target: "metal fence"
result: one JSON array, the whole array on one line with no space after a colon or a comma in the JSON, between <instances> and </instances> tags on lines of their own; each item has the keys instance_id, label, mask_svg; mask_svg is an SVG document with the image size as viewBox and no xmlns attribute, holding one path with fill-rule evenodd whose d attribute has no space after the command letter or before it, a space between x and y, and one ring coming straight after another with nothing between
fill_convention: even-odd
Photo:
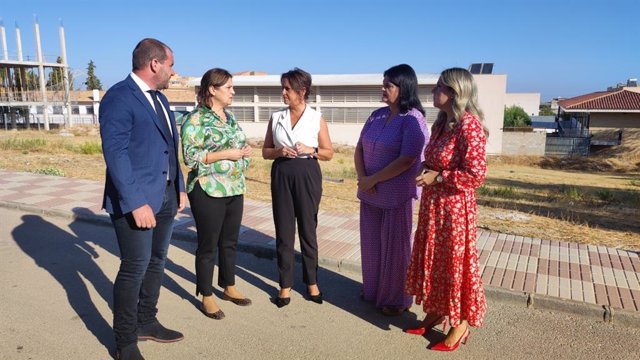
<instances>
[{"instance_id":1,"label":"metal fence","mask_svg":"<svg viewBox=\"0 0 640 360\"><path fill-rule=\"evenodd\" d=\"M0 127L6 130L13 129L23 129L27 128L38 129L44 128L44 116L39 114L29 114L28 117L19 115L9 114L0 114ZM71 125L98 125L97 116L89 114L83 115L74 114L70 116ZM64 127L65 121L65 115L52 114L48 116L49 122L51 128L60 128Z\"/></svg>"},{"instance_id":2,"label":"metal fence","mask_svg":"<svg viewBox=\"0 0 640 360\"><path fill-rule=\"evenodd\" d=\"M590 147L590 137L567 137L547 136L545 147L545 155L560 156L588 156Z\"/></svg>"}]
</instances>

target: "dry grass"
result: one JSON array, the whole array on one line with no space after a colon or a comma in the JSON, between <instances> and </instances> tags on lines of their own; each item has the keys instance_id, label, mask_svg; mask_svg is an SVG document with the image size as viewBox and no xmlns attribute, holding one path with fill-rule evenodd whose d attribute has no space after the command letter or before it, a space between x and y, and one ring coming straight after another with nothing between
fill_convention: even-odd
<instances>
[{"instance_id":1,"label":"dry grass","mask_svg":"<svg viewBox=\"0 0 640 360\"><path fill-rule=\"evenodd\" d=\"M478 190L479 208L479 225L490 230L526 236L640 250L640 223L637 219L640 207L640 131L627 131L622 145L586 158L572 159L537 157L490 157L487 178L484 186ZM92 149L99 138L95 127L77 127L72 130L75 136L65 138L54 131L48 133L32 131L10 132L0 131L0 168L31 172L41 169L59 169L65 176L104 181L104 163L100 153L83 153L83 149ZM338 147L332 162L320 162L325 180L321 206L323 210L347 213L357 212L359 208L356 192L355 172L353 166L353 147ZM270 202L270 161L263 160L260 155L261 141L253 139L254 153L248 175L248 199Z\"/></svg>"}]
</instances>

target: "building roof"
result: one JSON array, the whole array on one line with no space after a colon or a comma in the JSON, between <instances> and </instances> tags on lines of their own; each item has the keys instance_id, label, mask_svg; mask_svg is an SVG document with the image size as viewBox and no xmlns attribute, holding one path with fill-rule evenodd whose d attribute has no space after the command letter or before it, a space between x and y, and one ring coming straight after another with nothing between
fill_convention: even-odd
<instances>
[{"instance_id":1,"label":"building roof","mask_svg":"<svg viewBox=\"0 0 640 360\"><path fill-rule=\"evenodd\" d=\"M620 90L595 92L559 101L558 104L565 112L586 111L596 112L600 111L625 112L640 112L640 92L635 89L624 88Z\"/></svg>"}]
</instances>

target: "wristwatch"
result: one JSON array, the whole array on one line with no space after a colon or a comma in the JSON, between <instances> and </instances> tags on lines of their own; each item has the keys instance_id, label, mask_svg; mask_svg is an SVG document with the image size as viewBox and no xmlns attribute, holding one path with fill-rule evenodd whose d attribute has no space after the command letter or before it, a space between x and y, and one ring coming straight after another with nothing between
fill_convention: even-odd
<instances>
[{"instance_id":1,"label":"wristwatch","mask_svg":"<svg viewBox=\"0 0 640 360\"><path fill-rule=\"evenodd\" d=\"M318 153L318 149L319 151L318 147L314 147L314 151L313 155L317 157Z\"/></svg>"},{"instance_id":2,"label":"wristwatch","mask_svg":"<svg viewBox=\"0 0 640 360\"><path fill-rule=\"evenodd\" d=\"M442 173L438 173L438 174L435 179L437 183L441 183L443 182L443 178L441 174Z\"/></svg>"}]
</instances>

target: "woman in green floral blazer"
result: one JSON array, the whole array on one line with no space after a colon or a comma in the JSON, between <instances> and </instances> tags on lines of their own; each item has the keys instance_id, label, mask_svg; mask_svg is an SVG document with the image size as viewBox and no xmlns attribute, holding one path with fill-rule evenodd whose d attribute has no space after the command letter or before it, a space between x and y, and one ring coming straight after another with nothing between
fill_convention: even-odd
<instances>
[{"instance_id":1,"label":"woman in green floral blazer","mask_svg":"<svg viewBox=\"0 0 640 360\"><path fill-rule=\"evenodd\" d=\"M245 191L245 172L248 166L252 148L247 144L245 135L231 112L224 109L232 103L234 92L231 73L223 69L216 68L208 70L203 76L198 94L198 105L196 109L185 116L181 131L185 165L190 169L187 181L187 190L193 216L196 224L198 244L195 261L196 265L196 295L202 294L201 311L207 316L218 320L225 317L214 299L212 283L216 249L218 254L219 270L218 285L224 289L222 298L242 306L251 305L251 300L243 296L235 287L235 272L236 250L243 210L243 198Z\"/></svg>"}]
</instances>

